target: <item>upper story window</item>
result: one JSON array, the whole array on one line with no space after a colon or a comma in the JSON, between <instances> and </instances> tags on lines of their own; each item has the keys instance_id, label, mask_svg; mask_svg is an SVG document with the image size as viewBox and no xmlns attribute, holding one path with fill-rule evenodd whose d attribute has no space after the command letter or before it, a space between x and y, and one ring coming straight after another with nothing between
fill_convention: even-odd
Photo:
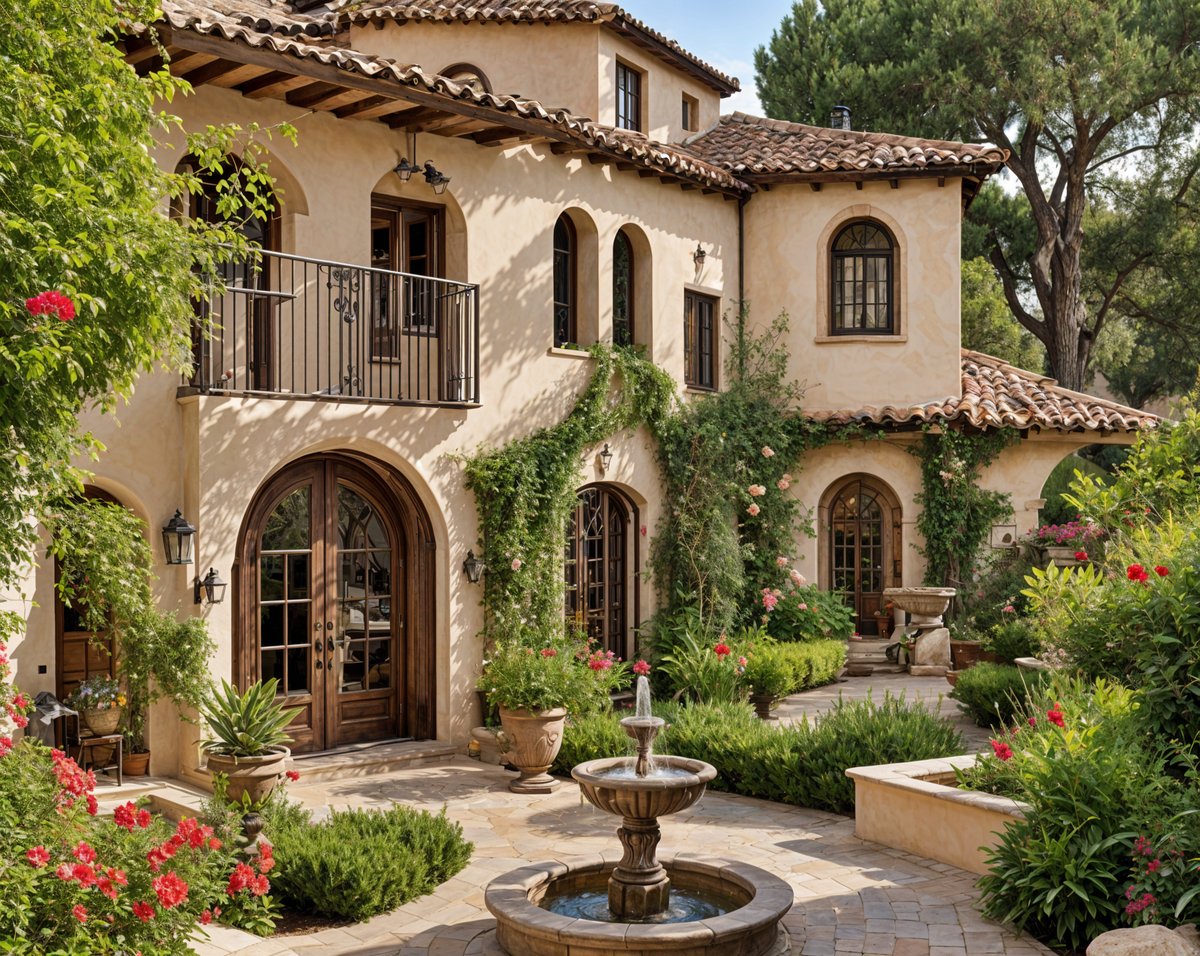
<instances>
[{"instance_id":1,"label":"upper story window","mask_svg":"<svg viewBox=\"0 0 1200 956\"><path fill-rule=\"evenodd\" d=\"M492 92L492 85L482 70L470 63L456 63L444 68L441 72L443 76L469 87L478 93Z\"/></svg>"},{"instance_id":2,"label":"upper story window","mask_svg":"<svg viewBox=\"0 0 1200 956\"><path fill-rule=\"evenodd\" d=\"M716 345L715 318L717 301L712 297L689 291L685 291L684 337L685 357L685 383L690 387L702 389L716 389Z\"/></svg>"},{"instance_id":3,"label":"upper story window","mask_svg":"<svg viewBox=\"0 0 1200 956\"><path fill-rule=\"evenodd\" d=\"M442 274L441 238L442 234L442 208L435 206L401 204L386 197L375 196L371 212L371 268L423 277L440 278ZM437 331L438 288L437 283L372 272L371 307L371 353L378 358L398 357L401 353L400 335L433 335Z\"/></svg>"},{"instance_id":4,"label":"upper story window","mask_svg":"<svg viewBox=\"0 0 1200 956\"><path fill-rule=\"evenodd\" d=\"M682 105L681 126L684 131L693 132L699 130L699 101L686 93L682 95Z\"/></svg>"},{"instance_id":5,"label":"upper story window","mask_svg":"<svg viewBox=\"0 0 1200 956\"><path fill-rule=\"evenodd\" d=\"M642 73L622 63L618 62L616 68L616 85L617 89L616 112L616 127L637 131L642 131Z\"/></svg>"},{"instance_id":6,"label":"upper story window","mask_svg":"<svg viewBox=\"0 0 1200 956\"><path fill-rule=\"evenodd\" d=\"M577 246L574 227L569 217L565 213L556 220L553 236L553 291L554 347L560 347L578 342L577 323Z\"/></svg>"},{"instance_id":7,"label":"upper story window","mask_svg":"<svg viewBox=\"0 0 1200 956\"><path fill-rule=\"evenodd\" d=\"M891 334L895 331L894 286L895 242L881 224L869 221L854 221L843 227L833 239L831 259L831 334Z\"/></svg>"},{"instance_id":8,"label":"upper story window","mask_svg":"<svg viewBox=\"0 0 1200 956\"><path fill-rule=\"evenodd\" d=\"M631 241L624 231L617 232L613 248L613 344L630 346L634 341L634 255Z\"/></svg>"}]
</instances>

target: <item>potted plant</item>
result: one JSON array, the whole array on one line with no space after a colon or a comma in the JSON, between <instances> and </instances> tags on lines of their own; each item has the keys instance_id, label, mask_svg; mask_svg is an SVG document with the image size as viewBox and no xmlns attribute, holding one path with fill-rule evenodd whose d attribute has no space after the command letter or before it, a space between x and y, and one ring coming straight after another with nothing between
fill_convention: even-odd
<instances>
[{"instance_id":1,"label":"potted plant","mask_svg":"<svg viewBox=\"0 0 1200 956\"><path fill-rule=\"evenodd\" d=\"M750 702L754 705L757 716L763 720L778 719L771 712L777 701L792 689L794 682L793 668L786 658L768 643L748 654L743 677L751 688Z\"/></svg>"},{"instance_id":2,"label":"potted plant","mask_svg":"<svg viewBox=\"0 0 1200 956\"><path fill-rule=\"evenodd\" d=\"M891 634L894 623L894 604L890 601L886 601L882 605L880 610L874 614L879 639L887 641Z\"/></svg>"},{"instance_id":3,"label":"potted plant","mask_svg":"<svg viewBox=\"0 0 1200 956\"><path fill-rule=\"evenodd\" d=\"M1105 531L1099 526L1078 519L1060 524L1042 525L1034 531L1031 537L1034 544L1042 550L1047 561L1061 567L1082 565L1090 560L1088 548L1096 549Z\"/></svg>"},{"instance_id":4,"label":"potted plant","mask_svg":"<svg viewBox=\"0 0 1200 956\"><path fill-rule=\"evenodd\" d=\"M300 708L286 708L276 699L277 679L271 679L266 682L255 682L242 694L226 681L209 695L202 708L202 716L215 737L201 743L208 756L208 770L214 774L223 774L228 780L227 795L232 802L241 802L245 793L253 804L261 802L272 790L285 769L290 750L284 745L292 740L284 729L299 712Z\"/></svg>"},{"instance_id":5,"label":"potted plant","mask_svg":"<svg viewBox=\"0 0 1200 956\"><path fill-rule=\"evenodd\" d=\"M516 793L549 793L562 785L547 773L560 749L566 717L594 711L608 705L610 692L622 683L628 666L609 652L595 648L587 641L555 634L545 637L532 633L495 643L477 686L486 693L489 704L497 706L510 760L521 774L508 787Z\"/></svg>"},{"instance_id":6,"label":"potted plant","mask_svg":"<svg viewBox=\"0 0 1200 956\"><path fill-rule=\"evenodd\" d=\"M116 679L108 675L96 675L81 682L67 700L68 705L79 712L84 722L94 735L104 736L113 734L117 731L127 700Z\"/></svg>"}]
</instances>

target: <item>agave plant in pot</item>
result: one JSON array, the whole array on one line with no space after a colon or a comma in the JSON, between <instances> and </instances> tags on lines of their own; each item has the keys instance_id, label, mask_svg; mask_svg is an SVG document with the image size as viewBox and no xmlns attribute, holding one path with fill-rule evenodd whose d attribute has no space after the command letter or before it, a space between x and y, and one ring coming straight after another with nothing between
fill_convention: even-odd
<instances>
[{"instance_id":1,"label":"agave plant in pot","mask_svg":"<svg viewBox=\"0 0 1200 956\"><path fill-rule=\"evenodd\" d=\"M250 685L243 694L226 681L209 695L201 714L215 738L203 741L202 746L208 756L208 770L214 774L223 774L228 780L227 795L232 802L241 802L244 794L256 805L271 793L285 769L291 751L286 746L292 739L284 729L299 712L299 708L286 708L276 699L277 679Z\"/></svg>"}]
</instances>

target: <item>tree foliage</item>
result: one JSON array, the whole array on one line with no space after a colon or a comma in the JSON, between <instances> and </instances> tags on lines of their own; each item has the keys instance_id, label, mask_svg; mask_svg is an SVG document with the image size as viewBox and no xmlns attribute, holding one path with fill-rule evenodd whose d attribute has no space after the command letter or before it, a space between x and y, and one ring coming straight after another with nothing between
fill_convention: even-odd
<instances>
[{"instance_id":1,"label":"tree foliage","mask_svg":"<svg viewBox=\"0 0 1200 956\"><path fill-rule=\"evenodd\" d=\"M761 99L772 116L822 125L835 103L852 106L857 126L928 137L992 142L1011 151L1007 166L1021 189L1013 196L994 188L971 207L976 236L999 274L1010 310L1046 347L1051 374L1068 387L1084 386L1093 345L1118 300L1166 252L1145 217L1152 212L1126 203L1126 220L1085 279L1084 236L1098 191L1130 164L1148 157L1173 157L1163 169L1179 168L1177 152L1191 135L1200 72L1194 45L1200 33L1200 0L825 0L799 0L766 47L756 50L756 69Z\"/></svg>"},{"instance_id":2,"label":"tree foliage","mask_svg":"<svg viewBox=\"0 0 1200 956\"><path fill-rule=\"evenodd\" d=\"M961 287L961 319L963 347L997 357L1017 367L1038 372L1044 367L1045 353L1040 343L1014 320L1005 301L1002 287L992 266L982 257L962 262Z\"/></svg>"}]
</instances>

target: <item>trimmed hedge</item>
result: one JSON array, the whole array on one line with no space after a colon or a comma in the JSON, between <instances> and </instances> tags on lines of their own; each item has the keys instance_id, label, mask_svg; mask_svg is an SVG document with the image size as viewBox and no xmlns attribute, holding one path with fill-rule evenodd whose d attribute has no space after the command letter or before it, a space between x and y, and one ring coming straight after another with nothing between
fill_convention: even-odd
<instances>
[{"instance_id":1,"label":"trimmed hedge","mask_svg":"<svg viewBox=\"0 0 1200 956\"><path fill-rule=\"evenodd\" d=\"M771 648L772 653L777 654L789 664L793 673L789 694L828 684L835 680L845 665L847 646L845 640L817 640L803 643L780 643Z\"/></svg>"},{"instance_id":2,"label":"trimmed hedge","mask_svg":"<svg viewBox=\"0 0 1200 956\"><path fill-rule=\"evenodd\" d=\"M950 696L957 701L959 708L981 727L1009 727L1026 707L1029 696L1039 690L1046 680L1043 672L1023 670L1017 667L1005 664L980 663L958 673L956 684Z\"/></svg>"},{"instance_id":3,"label":"trimmed hedge","mask_svg":"<svg viewBox=\"0 0 1200 956\"><path fill-rule=\"evenodd\" d=\"M779 726L759 721L745 704L703 704L655 706L655 712L669 721L655 744L656 752L703 760L716 767L718 774L710 788L805 807L844 813L854 812L854 786L844 772L849 767L935 758L964 752L965 744L954 727L921 704L907 705L903 698L886 695L881 704L868 701L840 702L816 723ZM568 726L554 772L565 774L578 762L632 752L632 744L618 725L620 715L610 714L582 719Z\"/></svg>"}]
</instances>

